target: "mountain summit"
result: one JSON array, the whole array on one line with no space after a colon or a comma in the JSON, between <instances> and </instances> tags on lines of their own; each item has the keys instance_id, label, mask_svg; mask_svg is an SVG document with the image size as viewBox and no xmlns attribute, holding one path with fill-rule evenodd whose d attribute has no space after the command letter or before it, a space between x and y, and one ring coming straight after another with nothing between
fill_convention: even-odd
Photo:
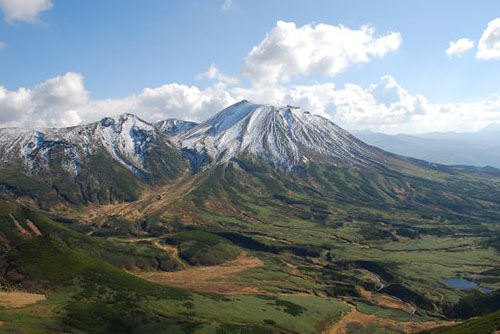
<instances>
[{"instance_id":1,"label":"mountain summit","mask_svg":"<svg viewBox=\"0 0 500 334\"><path fill-rule=\"evenodd\" d=\"M196 162L204 161L217 164L224 163L242 156L250 156L262 159L277 168L288 170L295 166L309 161L324 162L346 165L371 163L380 159L371 147L366 145L326 118L316 115L297 107L256 104L243 100L225 109L206 121L186 131L178 133L178 139L182 148L191 155L197 157Z\"/></svg>"}]
</instances>

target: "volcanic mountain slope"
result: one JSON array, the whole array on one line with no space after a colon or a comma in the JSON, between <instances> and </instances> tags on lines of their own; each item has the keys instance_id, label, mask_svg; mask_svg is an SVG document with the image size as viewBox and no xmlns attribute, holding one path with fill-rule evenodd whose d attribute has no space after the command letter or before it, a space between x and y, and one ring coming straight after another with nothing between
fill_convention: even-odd
<instances>
[{"instance_id":1,"label":"volcanic mountain slope","mask_svg":"<svg viewBox=\"0 0 500 334\"><path fill-rule=\"evenodd\" d=\"M229 107L208 120L176 135L183 150L197 158L195 163L208 164L222 164L246 155L261 159L272 166L285 171L289 171L298 166L313 161L320 163L327 163L344 165L375 164L380 163L380 156L370 147L366 145L330 121L322 117L292 106L277 107L269 105L254 104L244 100Z\"/></svg>"},{"instance_id":2,"label":"volcanic mountain slope","mask_svg":"<svg viewBox=\"0 0 500 334\"><path fill-rule=\"evenodd\" d=\"M189 182L197 189L220 168L225 172L228 166L244 180L253 174L285 183L290 187L301 187L301 191L314 192L325 197L333 197L346 201L368 201L398 203L406 202L478 209L487 201L496 203L487 207L491 210L497 208L494 183L480 181L496 177L496 170L441 166L394 155L365 144L327 119L295 107L254 104L244 100L227 108L201 124L171 119L150 124L131 114L127 114L76 127L57 129L0 129L0 184L15 197L22 196L35 199L39 206L48 207L60 201L72 204L128 202L137 200L145 189L176 179ZM191 177L179 179L185 173L187 166L191 166ZM216 180L216 189L224 180ZM466 186L459 183L470 179Z\"/></svg>"},{"instance_id":3,"label":"volcanic mountain slope","mask_svg":"<svg viewBox=\"0 0 500 334\"><path fill-rule=\"evenodd\" d=\"M60 198L73 204L92 202L103 203L118 201L129 201L138 199L140 184L158 184L174 178L181 174L185 168L181 156L165 135L159 131L152 125L131 114L124 114L114 118L104 118L99 122L67 128L55 129L24 129L14 128L0 129L0 179L6 190L19 195L27 195L36 199L41 203L53 202Z\"/></svg>"},{"instance_id":4,"label":"volcanic mountain slope","mask_svg":"<svg viewBox=\"0 0 500 334\"><path fill-rule=\"evenodd\" d=\"M409 213L445 217L449 215L472 215L480 219L496 219L500 208L500 175L497 169L442 166L394 155L365 144L326 119L289 106L277 107L241 101L200 124L175 120L169 120L156 123L157 137L172 143L184 171L190 164L191 173L159 187L145 187L139 200L124 199L124 203L103 207L93 207L87 211L86 221L104 220L109 216L117 216L132 222L153 216L171 217L176 215L187 221L200 221L200 213L207 210L213 213L235 215L240 218L261 220L260 213L250 208L256 205L318 220L331 220L333 206L342 212L343 217L350 210L402 210ZM125 180L141 181L137 175L129 173Z\"/></svg>"},{"instance_id":5,"label":"volcanic mountain slope","mask_svg":"<svg viewBox=\"0 0 500 334\"><path fill-rule=\"evenodd\" d=\"M308 193L324 200L380 205L397 205L412 210L429 207L454 211L491 212L499 208L498 191L499 170L485 168L449 167L394 155L363 143L327 119L295 107L287 106L280 107L256 104L244 100L227 108L205 122L195 125L191 123L172 137L190 163L192 172L199 181L194 182L196 190L192 194L209 193L215 198L222 195L218 192L226 184L226 190L231 193L238 186L243 193L266 194L270 196L282 196L293 190L299 193ZM235 196L225 194L229 199Z\"/></svg>"}]
</instances>

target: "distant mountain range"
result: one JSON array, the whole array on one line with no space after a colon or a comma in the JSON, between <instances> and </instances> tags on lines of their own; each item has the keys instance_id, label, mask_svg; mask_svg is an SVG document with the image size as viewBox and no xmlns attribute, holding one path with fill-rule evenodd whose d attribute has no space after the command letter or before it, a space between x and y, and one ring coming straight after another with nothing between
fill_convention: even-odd
<instances>
[{"instance_id":1,"label":"distant mountain range","mask_svg":"<svg viewBox=\"0 0 500 334\"><path fill-rule=\"evenodd\" d=\"M395 135L390 135L366 131L352 131L357 137L369 144L397 154L416 158L432 162L449 165L466 165L483 167L490 166L500 168L500 125L493 125L477 132L458 133L454 132L437 133L439 132L414 135L401 134Z\"/></svg>"}]
</instances>

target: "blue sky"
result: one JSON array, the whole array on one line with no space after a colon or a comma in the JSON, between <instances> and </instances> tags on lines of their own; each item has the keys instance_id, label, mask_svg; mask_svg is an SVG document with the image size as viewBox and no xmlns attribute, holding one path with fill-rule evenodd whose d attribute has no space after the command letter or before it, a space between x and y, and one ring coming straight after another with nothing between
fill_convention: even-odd
<instances>
[{"instance_id":1,"label":"blue sky","mask_svg":"<svg viewBox=\"0 0 500 334\"><path fill-rule=\"evenodd\" d=\"M121 107L113 106L110 112L114 113L125 107L123 100L139 96L145 87L154 88L174 83L188 87L195 87L204 92L217 84L217 77L202 79L199 74L205 72L213 63L224 76L235 77L239 82L224 86L228 94L220 103L206 102L211 107L193 107L200 110L175 110L172 106L163 108L154 105L155 113L150 117L175 116L199 120L207 117L221 107L251 90L251 97L264 103L267 96L282 96L275 92L256 94L262 87L255 87L255 76L242 74L248 56L253 47L258 46L276 27L279 20L295 24L298 29L307 24L313 28L322 23L336 27L343 25L355 31L366 25L374 28L373 39L395 32L400 34L400 44L379 56L371 56L367 62L352 61L344 70L332 73L313 66L311 71L294 71L287 82L269 82L265 84L278 86L283 96L295 86L315 86L332 83L336 90L352 84L367 90L388 74L400 90L414 98L425 96L425 102L442 109L445 104L461 104L456 114L463 118L464 109L477 113L481 104L500 92L500 59L478 59L476 47L489 22L500 16L500 4L496 1L390 1L228 1L224 9L224 1L98 0L0 0L3 16L0 26L0 42L5 43L0 53L0 86L13 96L23 86L35 95L36 87L50 79L73 73L78 73L84 92L76 92L86 106L65 105L77 114L70 117L64 106L47 106L55 120L42 124L48 112L34 110L30 100L31 115L41 115L40 125L64 125L91 120L102 115L102 105L94 108L89 106L110 98ZM406 132L423 132L432 121L428 119L416 128L408 125L422 114L415 106L411 117L397 108L379 111L386 116L390 113L387 124L378 124L362 117L347 116L348 110L339 111L339 97L335 96L320 104L308 101L304 107L319 107L319 112L350 128L366 128L388 132L402 129ZM428 130L475 130L496 120L488 103L483 119L472 127L467 127L465 119ZM0 125L24 125L23 111L2 103L0 96ZM465 37L474 41L474 47L458 55L445 54L449 43ZM27 7L34 6L36 10L9 14L15 1L24 2ZM376 101L376 105L390 107L388 102ZM306 98L291 98L299 102ZM405 104L420 103L408 100ZM181 109L190 107L184 102ZM446 123L440 115L440 123Z\"/></svg>"}]
</instances>

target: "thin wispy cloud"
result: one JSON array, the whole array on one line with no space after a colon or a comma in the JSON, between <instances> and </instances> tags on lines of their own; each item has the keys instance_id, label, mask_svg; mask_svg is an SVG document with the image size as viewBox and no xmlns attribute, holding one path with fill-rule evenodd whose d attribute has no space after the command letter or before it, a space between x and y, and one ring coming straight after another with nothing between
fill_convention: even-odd
<instances>
[{"instance_id":1,"label":"thin wispy cloud","mask_svg":"<svg viewBox=\"0 0 500 334\"><path fill-rule=\"evenodd\" d=\"M224 0L224 1L219 9L223 12L227 11L235 7L234 6L233 0Z\"/></svg>"},{"instance_id":2,"label":"thin wispy cloud","mask_svg":"<svg viewBox=\"0 0 500 334\"><path fill-rule=\"evenodd\" d=\"M235 77L227 75L221 72L214 63L212 63L207 71L198 74L197 77L198 80L206 79L215 80L222 83L226 84L231 85L237 84L239 80Z\"/></svg>"}]
</instances>

